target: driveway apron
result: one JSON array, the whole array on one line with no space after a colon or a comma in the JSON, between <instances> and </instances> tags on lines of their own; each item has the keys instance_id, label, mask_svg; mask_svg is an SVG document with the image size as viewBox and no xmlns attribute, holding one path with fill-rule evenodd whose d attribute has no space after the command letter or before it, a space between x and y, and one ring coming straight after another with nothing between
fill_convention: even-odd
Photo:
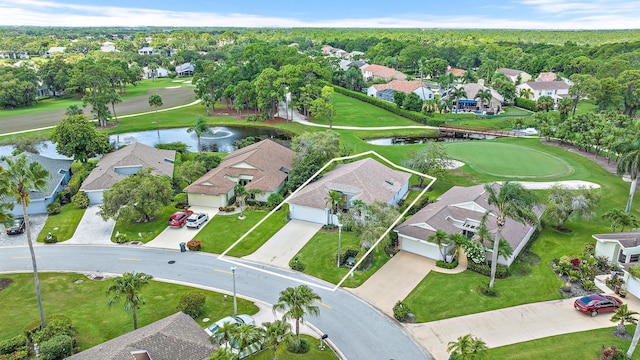
<instances>
[{"instance_id":1,"label":"driveway apron","mask_svg":"<svg viewBox=\"0 0 640 360\"><path fill-rule=\"evenodd\" d=\"M400 251L381 268L377 271L363 284L359 287L351 290L354 294L367 301L381 311L393 316L393 307L398 300L403 300L435 266L435 261L428 258L404 251Z\"/></svg>"},{"instance_id":2,"label":"driveway apron","mask_svg":"<svg viewBox=\"0 0 640 360\"><path fill-rule=\"evenodd\" d=\"M245 259L283 268L289 268L289 262L315 234L315 233L321 229L322 224L315 223L299 220L291 220L254 253L243 258Z\"/></svg>"},{"instance_id":3,"label":"driveway apron","mask_svg":"<svg viewBox=\"0 0 640 360\"><path fill-rule=\"evenodd\" d=\"M195 238L202 228L204 228L209 222L219 211L218 208L193 206L189 208L195 213L202 212L209 214L209 220L202 226L198 229L192 228L188 228L186 225L181 228L174 228L168 227L164 230L154 239L143 246L150 247L161 248L179 250L182 242L186 243Z\"/></svg>"},{"instance_id":4,"label":"driveway apron","mask_svg":"<svg viewBox=\"0 0 640 360\"><path fill-rule=\"evenodd\" d=\"M82 244L105 245L112 245L111 236L115 226L115 221L110 219L108 221L104 221L98 214L100 207L96 205L87 208L72 238L62 243L65 244Z\"/></svg>"}]
</instances>

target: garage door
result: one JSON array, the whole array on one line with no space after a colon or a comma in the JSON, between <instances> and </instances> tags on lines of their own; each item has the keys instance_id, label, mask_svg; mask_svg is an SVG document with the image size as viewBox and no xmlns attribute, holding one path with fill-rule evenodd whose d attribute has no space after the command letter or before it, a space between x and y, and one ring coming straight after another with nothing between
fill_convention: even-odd
<instances>
[{"instance_id":1,"label":"garage door","mask_svg":"<svg viewBox=\"0 0 640 360\"><path fill-rule=\"evenodd\" d=\"M223 206L227 206L224 203L224 195L210 195L202 194L188 193L188 199L189 205L194 206L218 207Z\"/></svg>"},{"instance_id":2,"label":"garage door","mask_svg":"<svg viewBox=\"0 0 640 360\"><path fill-rule=\"evenodd\" d=\"M307 221L316 223L327 224L327 216L324 209L313 208L297 205L290 204L290 218L293 219Z\"/></svg>"},{"instance_id":3,"label":"garage door","mask_svg":"<svg viewBox=\"0 0 640 360\"><path fill-rule=\"evenodd\" d=\"M407 238L400 236L399 239L399 248L402 250L413 253L433 259L439 260L442 257L437 246L438 245L433 244L423 241Z\"/></svg>"}]
</instances>

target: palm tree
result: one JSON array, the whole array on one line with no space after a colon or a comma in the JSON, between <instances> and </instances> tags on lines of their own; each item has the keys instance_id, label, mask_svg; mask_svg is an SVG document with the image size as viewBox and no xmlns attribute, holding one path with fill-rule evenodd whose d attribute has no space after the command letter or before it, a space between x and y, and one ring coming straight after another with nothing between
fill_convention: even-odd
<instances>
[{"instance_id":1,"label":"palm tree","mask_svg":"<svg viewBox=\"0 0 640 360\"><path fill-rule=\"evenodd\" d=\"M613 322L619 322L617 326L617 331L620 336L624 336L626 333L625 323L637 324L638 320L632 316L639 314L635 311L630 311L627 304L621 304L615 311L611 319L609 319Z\"/></svg>"},{"instance_id":2,"label":"palm tree","mask_svg":"<svg viewBox=\"0 0 640 360\"><path fill-rule=\"evenodd\" d=\"M158 123L158 108L162 106L163 105L162 100L162 98L157 94L153 94L149 97L148 102L150 106L155 108L156 120L155 122Z\"/></svg>"},{"instance_id":3,"label":"palm tree","mask_svg":"<svg viewBox=\"0 0 640 360\"><path fill-rule=\"evenodd\" d=\"M112 105L112 109L115 120L116 122L117 120L117 116L115 108L116 103L117 104L122 103L122 100L120 96L117 91L116 91L112 89L105 94L105 99Z\"/></svg>"},{"instance_id":4,"label":"palm tree","mask_svg":"<svg viewBox=\"0 0 640 360\"><path fill-rule=\"evenodd\" d=\"M496 235L494 240L491 267L491 275L489 287L493 289L497 266L499 247L502 232L508 217L518 222L526 224L537 224L538 220L536 214L532 211L537 202L532 192L524 189L520 184L506 181L497 191L493 184L486 184L485 189L488 195L487 201L489 205L493 205L496 209L496 220L497 228Z\"/></svg>"},{"instance_id":5,"label":"palm tree","mask_svg":"<svg viewBox=\"0 0 640 360\"><path fill-rule=\"evenodd\" d=\"M231 331L231 339L230 344L237 349L239 358L243 357L244 353L248 350L249 354L253 353L259 350L260 346L261 346L260 341L262 338L262 329L252 325L241 323L233 327Z\"/></svg>"},{"instance_id":6,"label":"palm tree","mask_svg":"<svg viewBox=\"0 0 640 360\"><path fill-rule=\"evenodd\" d=\"M229 342L232 337L233 331L237 324L238 323L232 322L227 321L222 323L222 324L212 335L213 339L212 339L215 344L220 345Z\"/></svg>"},{"instance_id":7,"label":"palm tree","mask_svg":"<svg viewBox=\"0 0 640 360\"><path fill-rule=\"evenodd\" d=\"M476 233L479 243L484 246L485 240L492 244L493 238L493 237L491 233L486 224L489 214L490 216L490 211L486 211L483 215L481 219L480 224Z\"/></svg>"},{"instance_id":8,"label":"palm tree","mask_svg":"<svg viewBox=\"0 0 640 360\"><path fill-rule=\"evenodd\" d=\"M617 166L617 174L622 175L628 173L632 181L631 184L630 191L625 210L626 214L630 212L634 195L638 180L638 176L640 172L640 137L636 137L634 141L628 144L622 148L620 157Z\"/></svg>"},{"instance_id":9,"label":"palm tree","mask_svg":"<svg viewBox=\"0 0 640 360\"><path fill-rule=\"evenodd\" d=\"M448 237L449 241L454 244L455 254L454 253L452 258L457 259L460 250L465 243L469 240L464 234L460 233L457 233L453 234L449 234Z\"/></svg>"},{"instance_id":10,"label":"palm tree","mask_svg":"<svg viewBox=\"0 0 640 360\"><path fill-rule=\"evenodd\" d=\"M197 144L198 152L201 151L201 136L211 134L211 131L207 123L206 119L202 117L198 117L195 122L194 126L188 128L187 131L189 133L194 132L197 138Z\"/></svg>"},{"instance_id":11,"label":"palm tree","mask_svg":"<svg viewBox=\"0 0 640 360\"><path fill-rule=\"evenodd\" d=\"M289 287L281 292L277 303L273 305L274 314L277 310L284 311L283 322L294 318L295 322L295 330L298 346L300 346L300 323L304 323L304 318L307 313L314 316L319 316L319 307L311 304L313 303L321 301L321 297L306 285L300 285L294 288Z\"/></svg>"},{"instance_id":12,"label":"palm tree","mask_svg":"<svg viewBox=\"0 0 640 360\"><path fill-rule=\"evenodd\" d=\"M522 98L529 99L534 95L532 90L529 88L521 88L521 90L519 92L519 96Z\"/></svg>"},{"instance_id":13,"label":"palm tree","mask_svg":"<svg viewBox=\"0 0 640 360\"><path fill-rule=\"evenodd\" d=\"M273 322L265 322L261 325L263 326L265 339L264 340L265 344L265 348L271 349L273 353L273 359L277 360L277 352L281 344L290 340L292 340L291 325L287 322L281 320L277 320Z\"/></svg>"},{"instance_id":14,"label":"palm tree","mask_svg":"<svg viewBox=\"0 0 640 360\"><path fill-rule=\"evenodd\" d=\"M65 109L65 111L64 115L67 116L77 115L81 115L83 114L83 110L77 105L73 104L75 105L70 105L69 107Z\"/></svg>"},{"instance_id":15,"label":"palm tree","mask_svg":"<svg viewBox=\"0 0 640 360\"><path fill-rule=\"evenodd\" d=\"M208 360L236 360L237 357L233 353L230 348L226 347L219 347L217 351L213 353L209 356Z\"/></svg>"},{"instance_id":16,"label":"palm tree","mask_svg":"<svg viewBox=\"0 0 640 360\"><path fill-rule=\"evenodd\" d=\"M238 202L240 209L240 214L239 219L244 219L243 209L244 209L246 199L248 195L248 193L243 185L239 184L236 184L234 188L234 193Z\"/></svg>"},{"instance_id":17,"label":"palm tree","mask_svg":"<svg viewBox=\"0 0 640 360\"><path fill-rule=\"evenodd\" d=\"M493 99L493 95L489 89L483 89L485 90L480 89L477 93L474 99L478 99L480 103L480 111L484 110L483 109L483 105L484 105L489 102L489 107L491 107L491 100Z\"/></svg>"},{"instance_id":18,"label":"palm tree","mask_svg":"<svg viewBox=\"0 0 640 360\"><path fill-rule=\"evenodd\" d=\"M213 98L210 93L205 93L200 97L202 105L204 105L206 109L208 117L209 116L210 116L215 104L215 102Z\"/></svg>"},{"instance_id":19,"label":"palm tree","mask_svg":"<svg viewBox=\"0 0 640 360\"><path fill-rule=\"evenodd\" d=\"M466 98L467 96L465 89L462 87L458 87L451 90L450 94L451 98L456 101L456 109L457 109L456 114L456 118L457 120L457 115L460 109L460 101L462 98Z\"/></svg>"},{"instance_id":20,"label":"palm tree","mask_svg":"<svg viewBox=\"0 0 640 360\"><path fill-rule=\"evenodd\" d=\"M449 351L451 355L451 359L460 360L467 360L480 359L486 356L486 350L488 349L485 342L478 338L470 334L458 337L457 341L453 341L448 343L447 351Z\"/></svg>"},{"instance_id":21,"label":"palm tree","mask_svg":"<svg viewBox=\"0 0 640 360\"><path fill-rule=\"evenodd\" d=\"M125 311L132 313L133 323L134 329L137 329L137 317L136 310L139 306L144 304L144 302L140 296L139 292L144 286L148 284L153 277L144 273L128 272L114 279L112 284L106 290L107 295L113 295L107 300L107 305L110 306L117 302L123 301Z\"/></svg>"},{"instance_id":22,"label":"palm tree","mask_svg":"<svg viewBox=\"0 0 640 360\"><path fill-rule=\"evenodd\" d=\"M442 258L443 262L446 258L445 257L445 245L449 245L449 239L448 235L445 231L441 230L437 230L434 234L430 235L428 238L429 241L434 243L439 246L438 247L440 251Z\"/></svg>"},{"instance_id":23,"label":"palm tree","mask_svg":"<svg viewBox=\"0 0 640 360\"><path fill-rule=\"evenodd\" d=\"M31 257L35 283L35 287L42 328L46 325L40 290L37 263L32 241L31 233L31 229L27 207L29 205L31 192L44 192L47 188L51 175L43 166L36 162L30 162L24 153L15 158L4 156L0 157L0 160L5 162L7 167L2 176L2 190L8 196L15 198L22 207L26 230L27 237L27 241Z\"/></svg>"},{"instance_id":24,"label":"palm tree","mask_svg":"<svg viewBox=\"0 0 640 360\"><path fill-rule=\"evenodd\" d=\"M333 223L333 218L331 215L337 213L338 206L344 205L344 200L343 195L341 192L334 190L330 190L326 198L325 197L326 205L330 206L329 216L328 221L329 225Z\"/></svg>"}]
</instances>

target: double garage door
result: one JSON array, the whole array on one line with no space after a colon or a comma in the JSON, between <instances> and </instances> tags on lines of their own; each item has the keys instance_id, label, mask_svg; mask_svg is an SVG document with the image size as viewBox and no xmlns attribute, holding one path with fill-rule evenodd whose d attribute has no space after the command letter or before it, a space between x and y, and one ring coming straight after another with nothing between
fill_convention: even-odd
<instances>
[{"instance_id":1,"label":"double garage door","mask_svg":"<svg viewBox=\"0 0 640 360\"><path fill-rule=\"evenodd\" d=\"M327 214L325 209L321 209L291 204L289 204L290 216L291 219L301 220L311 222L323 224L327 224Z\"/></svg>"},{"instance_id":2,"label":"double garage door","mask_svg":"<svg viewBox=\"0 0 640 360\"><path fill-rule=\"evenodd\" d=\"M420 240L399 236L399 249L429 258L437 260L441 259L441 255L437 245L435 244Z\"/></svg>"}]
</instances>

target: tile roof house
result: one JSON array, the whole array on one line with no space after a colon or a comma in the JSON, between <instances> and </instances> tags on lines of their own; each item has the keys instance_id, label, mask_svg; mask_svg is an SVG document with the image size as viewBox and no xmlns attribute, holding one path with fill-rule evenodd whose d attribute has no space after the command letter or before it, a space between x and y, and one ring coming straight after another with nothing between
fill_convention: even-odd
<instances>
[{"instance_id":1,"label":"tile roof house","mask_svg":"<svg viewBox=\"0 0 640 360\"><path fill-rule=\"evenodd\" d=\"M429 236L433 234L438 230L442 230L449 234L462 233L470 238L474 236L486 211L493 212L488 218L486 225L491 234L495 235L497 229L495 211L495 207L488 204L488 194L482 184L470 187L464 187L454 186L440 197L437 202L429 204L393 230L398 233L399 249L437 260L444 260L437 245L429 241ZM498 263L510 265L519 254L535 231L535 226L527 225L520 223L508 218L502 232L502 238L509 242L513 250L513 255L506 260L500 256ZM545 207L540 206L533 209L539 219L542 215ZM502 185L493 182L492 187L497 190ZM491 249L487 249L487 257L491 256Z\"/></svg>"},{"instance_id":2,"label":"tile roof house","mask_svg":"<svg viewBox=\"0 0 640 360\"><path fill-rule=\"evenodd\" d=\"M267 139L251 145L234 151L224 158L218 167L211 170L188 186L184 190L188 195L189 204L212 207L227 206L234 195L234 187L238 184L244 185L247 190L258 189L262 192L254 197L256 201L266 201L271 194L279 192L288 180L288 174L291 169L295 152L271 140Z\"/></svg>"},{"instance_id":3,"label":"tile roof house","mask_svg":"<svg viewBox=\"0 0 640 360\"><path fill-rule=\"evenodd\" d=\"M448 73L452 73L454 76L459 77L463 77L466 72L466 70L457 68L452 68L450 67L447 71Z\"/></svg>"},{"instance_id":4,"label":"tile roof house","mask_svg":"<svg viewBox=\"0 0 640 360\"><path fill-rule=\"evenodd\" d=\"M163 150L148 146L137 142L134 143L111 153L105 154L81 185L80 190L85 192L88 196L91 204L101 204L103 201L103 194L105 190L109 190L114 184L128 176L136 173L144 168L151 168L154 175L165 175L173 178L174 163L176 152L173 150Z\"/></svg>"},{"instance_id":5,"label":"tile roof house","mask_svg":"<svg viewBox=\"0 0 640 360\"><path fill-rule=\"evenodd\" d=\"M372 80L379 79L387 81L396 80L406 80L407 76L401 72L391 68L381 65L372 64L362 67L361 69L363 77L366 81Z\"/></svg>"},{"instance_id":6,"label":"tile roof house","mask_svg":"<svg viewBox=\"0 0 640 360\"><path fill-rule=\"evenodd\" d=\"M517 70L505 68L499 68L494 72L498 73L502 73L508 77L514 84L518 82L518 78L519 76L519 81L521 83L526 82L531 80L531 75L521 70Z\"/></svg>"},{"instance_id":7,"label":"tile roof house","mask_svg":"<svg viewBox=\"0 0 640 360\"><path fill-rule=\"evenodd\" d=\"M189 316L181 312L172 315L143 327L108 341L66 358L70 360L141 360L145 359L162 360L206 360L216 349L206 332Z\"/></svg>"},{"instance_id":8,"label":"tile roof house","mask_svg":"<svg viewBox=\"0 0 640 360\"><path fill-rule=\"evenodd\" d=\"M58 192L63 190L63 188L69 181L71 173L71 166L73 161L69 159L54 159L32 153L25 152L28 163L36 162L43 166L50 174L46 189L42 192L30 191L30 202L27 208L28 214L47 214L46 206L54 201ZM17 203L11 211L11 214L15 216L22 216L23 212L21 207ZM0 167L7 167L4 162L0 161Z\"/></svg>"},{"instance_id":9,"label":"tile roof house","mask_svg":"<svg viewBox=\"0 0 640 360\"><path fill-rule=\"evenodd\" d=\"M557 75L555 73L551 72L541 72L535 80L537 82L555 81L557 79Z\"/></svg>"},{"instance_id":10,"label":"tile roof house","mask_svg":"<svg viewBox=\"0 0 640 360\"><path fill-rule=\"evenodd\" d=\"M567 82L563 81L555 81L542 81L528 82L521 84L516 87L519 94L522 89L528 89L532 91L533 96L532 100L536 101L542 96L551 96L557 104L558 100L564 97L568 96L569 92L570 86Z\"/></svg>"},{"instance_id":11,"label":"tile roof house","mask_svg":"<svg viewBox=\"0 0 640 360\"><path fill-rule=\"evenodd\" d=\"M393 102L393 93L391 93L391 98L388 97L388 93L384 93L380 94L379 92L386 89L390 89L408 94L413 93L417 94L421 100L429 100L434 99L435 93L437 93L439 89L439 85L425 83L419 80L413 80L409 81L405 80L393 80L386 84L375 84L367 88L367 95L375 97L389 102Z\"/></svg>"},{"instance_id":12,"label":"tile roof house","mask_svg":"<svg viewBox=\"0 0 640 360\"><path fill-rule=\"evenodd\" d=\"M405 196L408 191L408 182L411 174L405 172L394 170L372 158L367 158L351 163L338 165L319 179L309 184L288 199L290 218L324 224L337 223L336 219L329 219L329 208L326 199L330 190L337 191L343 194L344 203L343 208L347 210L356 199L370 204L377 200L391 204L395 204Z\"/></svg>"}]
</instances>

